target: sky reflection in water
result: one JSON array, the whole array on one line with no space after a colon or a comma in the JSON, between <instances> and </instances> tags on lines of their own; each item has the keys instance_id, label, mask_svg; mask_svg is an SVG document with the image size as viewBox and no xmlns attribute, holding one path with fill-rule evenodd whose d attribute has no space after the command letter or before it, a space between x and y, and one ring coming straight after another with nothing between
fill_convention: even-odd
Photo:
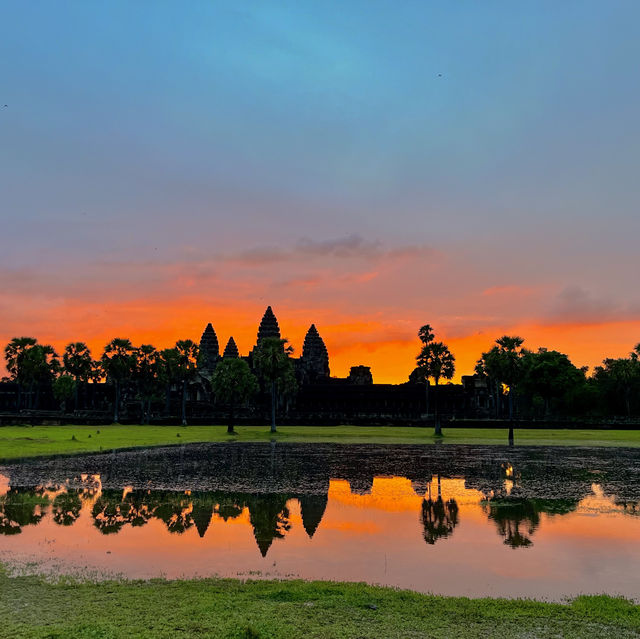
<instances>
[{"instance_id":1,"label":"sky reflection in water","mask_svg":"<svg viewBox=\"0 0 640 639\"><path fill-rule=\"evenodd\" d=\"M302 489L267 493L257 478L255 490L161 490L127 484L114 486L127 472L68 475L64 481L53 472L51 481L29 486L20 483L20 471L6 467L0 477L0 560L20 569L72 573L122 574L130 577L195 576L293 577L364 581L445 594L477 596L531 596L558 599L584 592L609 592L638 598L640 510L637 500L620 499L596 482L586 482L580 496L536 497L526 490L530 470L525 463L523 474L515 464L496 461L483 471L492 478L431 476L421 480L398 476L374 476L372 480L329 478L324 489L300 476L293 483Z\"/></svg>"}]
</instances>

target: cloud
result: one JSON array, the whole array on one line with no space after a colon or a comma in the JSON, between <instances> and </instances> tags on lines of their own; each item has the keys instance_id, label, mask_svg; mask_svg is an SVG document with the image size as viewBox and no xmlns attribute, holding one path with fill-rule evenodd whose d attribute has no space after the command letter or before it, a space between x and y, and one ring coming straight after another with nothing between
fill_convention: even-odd
<instances>
[{"instance_id":1,"label":"cloud","mask_svg":"<svg viewBox=\"0 0 640 639\"><path fill-rule=\"evenodd\" d=\"M431 256L436 252L433 248L423 245L408 245L391 248L387 248L378 240L368 240L356 234L352 234L341 238L316 241L309 238L301 238L291 247L256 247L233 254L220 255L217 259L222 261L233 262L251 266L256 266L318 258L332 258L344 260L372 260L395 259L426 256Z\"/></svg>"},{"instance_id":2,"label":"cloud","mask_svg":"<svg viewBox=\"0 0 640 639\"><path fill-rule=\"evenodd\" d=\"M557 296L552 306L550 316L551 321L565 323L597 324L620 321L624 321L640 319L640 303L634 302L624 302L613 299L610 295L597 296L579 286L572 285L564 288Z\"/></svg>"}]
</instances>

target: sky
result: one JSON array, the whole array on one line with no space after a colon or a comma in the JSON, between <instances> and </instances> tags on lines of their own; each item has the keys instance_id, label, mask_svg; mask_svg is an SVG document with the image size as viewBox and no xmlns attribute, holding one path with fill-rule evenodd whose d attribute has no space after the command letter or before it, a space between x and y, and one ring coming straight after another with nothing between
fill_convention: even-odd
<instances>
[{"instance_id":1,"label":"sky","mask_svg":"<svg viewBox=\"0 0 640 639\"><path fill-rule=\"evenodd\" d=\"M332 375L346 375L352 365L371 365L375 382L405 382L418 352L417 328L428 322L457 355L458 375L472 373L475 360L503 333L520 334L530 348L545 346L566 352L577 365L595 366L606 356L625 356L640 339L639 239L640 73L639 4L636 0L436 1L185 2L0 0L0 344L25 334L62 349L68 341L86 340L97 357L106 342L117 336L165 348L179 339L197 339L211 321L223 346L231 334L245 355L254 344L259 320L269 303L299 356L308 325L315 323L329 350Z\"/></svg>"}]
</instances>

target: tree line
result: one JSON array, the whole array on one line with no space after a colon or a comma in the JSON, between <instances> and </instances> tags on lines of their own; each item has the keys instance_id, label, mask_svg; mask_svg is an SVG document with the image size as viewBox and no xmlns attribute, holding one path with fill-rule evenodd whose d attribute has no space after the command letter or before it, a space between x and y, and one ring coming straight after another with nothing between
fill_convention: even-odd
<instances>
[{"instance_id":1,"label":"tree line","mask_svg":"<svg viewBox=\"0 0 640 639\"><path fill-rule=\"evenodd\" d=\"M174 347L160 350L149 344L134 346L130 339L115 338L106 345L100 357L95 360L87 345L82 342L71 342L65 348L61 357L51 345L41 344L33 337L13 338L5 347L6 367L10 377L3 380L15 382L17 386L17 409L39 409L41 390L49 387L64 412L72 399L77 411L79 405L78 392L81 384L105 382L113 388L113 421L117 423L120 419L123 391L140 403L140 412L143 423L149 423L152 403L164 396L165 413L169 414L172 389L180 389L180 409L183 426L187 423L186 411L188 387L200 374L201 354L198 344L190 340L178 340ZM222 358L208 380L218 403L225 405L229 412L229 432L233 432L235 414L238 408L254 398L263 389L269 395L271 404L271 431L276 429L276 408L281 398L296 389L293 365L290 356L293 351L286 339L264 338L253 353L253 368L242 358Z\"/></svg>"},{"instance_id":2,"label":"tree line","mask_svg":"<svg viewBox=\"0 0 640 639\"><path fill-rule=\"evenodd\" d=\"M119 421L124 390L128 399L139 402L142 422L149 423L152 405L164 398L165 414L169 415L172 390L179 390L181 420L185 425L188 390L191 383L202 376L201 355L198 344L190 340L178 340L174 347L160 350L149 344L135 346L127 338L115 338L107 344L97 359L84 342L70 342L60 356L51 345L41 344L32 336L11 339L4 351L9 378L3 380L17 383L17 409L39 409L41 390L50 388L64 412L73 400L74 411L79 407L78 391L83 383L106 382L113 390L112 410L114 423ZM589 374L587 367L576 367L565 353L544 348L530 350L523 345L525 341L521 336L503 335L488 351L481 353L474 372L487 385L491 416L500 419L539 419L583 417L640 417L640 343L626 357L606 359ZM276 426L276 410L297 388L292 356L293 350L286 339L265 338L252 354L251 365L243 358L222 358L208 379L217 403L228 408L229 431L233 432L236 411L258 397L270 404L272 431ZM455 357L445 342L436 340L434 328L427 323L417 331L422 346L416 358L416 366L408 381L425 385L427 415L433 415L437 435L442 433L437 387L443 382L451 381L455 373ZM436 388L435 392L430 391L431 381Z\"/></svg>"},{"instance_id":3,"label":"tree line","mask_svg":"<svg viewBox=\"0 0 640 639\"><path fill-rule=\"evenodd\" d=\"M627 357L605 359L588 374L588 367L576 367L566 354L542 347L535 350L526 349L523 337L512 335L504 335L496 340L493 346L481 355L475 367L475 374L486 383L490 394L493 416L499 419L540 419L582 417L640 417L640 342L636 345ZM424 325L417 334L423 346L416 358L417 366L409 378L415 381L426 382L433 380L436 389L441 380L451 380L455 372L455 358L446 344L435 340L435 334L431 325ZM436 434L441 434L436 394L434 411ZM427 413L429 413L429 384L427 383Z\"/></svg>"}]
</instances>

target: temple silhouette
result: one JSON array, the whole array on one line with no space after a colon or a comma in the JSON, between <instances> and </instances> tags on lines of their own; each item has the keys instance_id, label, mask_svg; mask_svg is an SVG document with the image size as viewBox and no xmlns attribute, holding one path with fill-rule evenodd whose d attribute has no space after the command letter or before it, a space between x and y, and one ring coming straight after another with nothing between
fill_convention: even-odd
<instances>
[{"instance_id":1,"label":"temple silhouette","mask_svg":"<svg viewBox=\"0 0 640 639\"><path fill-rule=\"evenodd\" d=\"M464 478L465 487L481 493L481 507L503 543L514 550L534 545L536 532L544 522L543 516L563 516L575 511L580 501L593 492L593 478L584 468L595 470L603 494L615 495L615 502L632 517L640 511L640 484L636 453L631 449L621 450L616 465L611 465L606 453L598 449L584 451L575 463L567 462L559 450L534 453L510 448L484 450L470 446L425 447L408 445L383 448L360 445L256 443L200 444L153 449L145 452L123 451L111 454L96 454L4 466L9 489L0 495L0 535L20 535L26 527L37 525L48 513L59 527L75 526L85 503L94 528L104 535L118 534L124 529L145 526L150 520L161 520L169 533L180 535L190 530L204 539L213 520L231 521L247 516L258 550L264 558L276 540L283 540L292 528L291 506L297 500L305 533L311 540L319 532L329 501L331 479L347 480L351 495L370 495L375 477L404 477L410 481L414 494L422 500L417 516L425 543L430 546L454 536L462 518L456 499L441 489L441 478Z\"/></svg>"},{"instance_id":2,"label":"temple silhouette","mask_svg":"<svg viewBox=\"0 0 640 639\"><path fill-rule=\"evenodd\" d=\"M298 387L295 396L280 401L279 420L284 423L340 423L347 420L353 423L395 423L412 422L424 416L426 409L426 396L424 384L410 375L407 382L399 384L375 384L370 367L363 365L352 365L346 378L331 376L329 352L315 324L311 324L305 336L300 357L292 357ZM200 340L200 378L189 386L189 399L191 420L216 414L218 408L207 382L215 370L217 363L226 358L243 358L254 369L254 357L261 341L266 338L282 338L280 327L272 307L268 306L258 326L255 344L247 355L241 355L232 335L221 353L220 343L212 323L207 323ZM461 384L446 384L429 390L438 393L439 410L445 418L472 418L488 416L491 397L485 381L475 376L464 376ZM245 418L260 418L260 406L245 412Z\"/></svg>"},{"instance_id":3,"label":"temple silhouette","mask_svg":"<svg viewBox=\"0 0 640 639\"><path fill-rule=\"evenodd\" d=\"M409 371L407 382L397 384L375 384L370 367L361 364L353 365L346 377L331 376L329 352L316 325L311 324L304 338L299 357L291 356L296 382L295 392L279 394L276 419L283 424L414 424L428 418L425 384L415 372ZM188 381L186 391L186 416L191 424L223 423L227 418L227 407L216 399L211 386L211 378L220 362L225 359L243 358L260 381L260 374L255 364L256 354L261 342L268 338L282 338L278 321L272 307L268 306L258 326L255 343L248 353L241 353L233 336L229 336L223 348L212 322L207 324L200 338L197 376ZM449 383L429 388L430 406L433 406L436 392L439 412L443 419L483 419L490 416L493 397L484 378L474 375L463 376L461 385ZM60 403L54 399L51 384L41 384L32 389L20 387L15 381L0 382L0 423L23 422L27 414L32 423L52 423L60 418ZM108 379L90 381L78 381L73 413L65 416L67 423L111 423L114 397L113 383ZM173 381L160 396L152 399L148 419L152 424L176 423L181 410L183 391L182 382ZM122 381L119 420L123 423L140 423L146 420L135 379ZM249 423L258 424L268 421L270 402L269 394L263 383L259 395L237 410L236 420L238 424ZM28 394L37 395L37 409L24 409Z\"/></svg>"}]
</instances>

